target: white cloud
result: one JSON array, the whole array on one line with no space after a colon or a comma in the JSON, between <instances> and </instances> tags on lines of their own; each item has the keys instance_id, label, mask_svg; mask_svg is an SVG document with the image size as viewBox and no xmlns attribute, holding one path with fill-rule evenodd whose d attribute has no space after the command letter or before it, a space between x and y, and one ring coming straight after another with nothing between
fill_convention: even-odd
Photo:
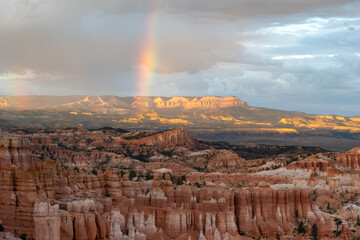
<instances>
[{"instance_id":1,"label":"white cloud","mask_svg":"<svg viewBox=\"0 0 360 240\"><path fill-rule=\"evenodd\" d=\"M307 54L305 55L290 55L276 56L271 58L275 60L293 59L304 59L321 58L325 57L332 58L336 56L333 54L326 54L328 55L320 54L315 55Z\"/></svg>"},{"instance_id":2,"label":"white cloud","mask_svg":"<svg viewBox=\"0 0 360 240\"><path fill-rule=\"evenodd\" d=\"M33 71L29 70L24 70L26 71L18 72L14 72L10 71L5 73L0 73L0 80L10 81L13 80L21 79L26 80L26 79L31 80L29 79L34 79L36 76Z\"/></svg>"},{"instance_id":3,"label":"white cloud","mask_svg":"<svg viewBox=\"0 0 360 240\"><path fill-rule=\"evenodd\" d=\"M258 29L255 33L261 34L282 35L292 35L299 38L303 38L309 35L314 35L319 34L319 32L323 34L325 32L327 33L339 31L344 29L344 24L351 24L360 20L360 18L347 18L335 17L323 18L316 17L312 18L309 18L304 21L300 23L292 24L286 24L278 26L272 26L264 28Z\"/></svg>"}]
</instances>

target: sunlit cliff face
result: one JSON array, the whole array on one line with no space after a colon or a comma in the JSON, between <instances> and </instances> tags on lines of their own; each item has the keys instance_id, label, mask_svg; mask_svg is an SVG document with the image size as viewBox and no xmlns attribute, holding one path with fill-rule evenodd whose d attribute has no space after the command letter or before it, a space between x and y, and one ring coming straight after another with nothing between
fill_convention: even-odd
<instances>
[{"instance_id":1,"label":"sunlit cliff face","mask_svg":"<svg viewBox=\"0 0 360 240\"><path fill-rule=\"evenodd\" d=\"M16 97L2 96L0 127L4 132L16 128L24 129L29 128L43 129L52 126L59 128L65 128L69 127L95 129L107 126L125 129L154 129L162 130L183 127L193 132L197 138L216 141L228 141L234 143L262 143L271 144L278 143L292 145L320 146L326 149L335 150L346 150L357 145L359 140L359 127L360 123L358 117L344 117L336 115L312 115L304 113L254 107L234 97L168 97L129 97L103 96L30 96Z\"/></svg>"},{"instance_id":2,"label":"sunlit cliff face","mask_svg":"<svg viewBox=\"0 0 360 240\"><path fill-rule=\"evenodd\" d=\"M174 97L170 98L164 97L136 97L124 98L113 96L79 96L57 97L36 96L12 97L2 96L0 100L0 108L6 111L15 111L11 113L19 116L18 110L29 110L36 111L40 110L49 111L56 114L65 111L68 115L67 121L74 123L80 121L80 125L89 121L82 118L86 117L92 118L91 123L96 124L104 124L111 126L115 125L124 128L128 127L133 128L146 127L164 128L183 127L219 130L223 129L244 130L252 132L270 132L290 134L297 134L303 131L333 130L345 133L360 133L360 117L346 117L335 115L309 115L299 112L285 112L272 109L265 109L253 107L235 97L218 97L214 96L198 97ZM105 123L102 119L107 119Z\"/></svg>"},{"instance_id":3,"label":"sunlit cliff face","mask_svg":"<svg viewBox=\"0 0 360 240\"><path fill-rule=\"evenodd\" d=\"M313 115L315 116L308 117L284 118L280 120L280 123L291 125L298 128L305 128L314 129L325 128L336 130L345 130L349 131L353 133L360 132L360 117L349 117L333 116Z\"/></svg>"}]
</instances>

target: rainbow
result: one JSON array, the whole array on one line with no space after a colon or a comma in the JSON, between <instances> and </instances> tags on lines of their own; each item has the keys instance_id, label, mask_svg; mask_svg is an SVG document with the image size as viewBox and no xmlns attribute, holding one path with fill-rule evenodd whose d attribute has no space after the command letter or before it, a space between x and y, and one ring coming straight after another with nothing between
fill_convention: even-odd
<instances>
[{"instance_id":1,"label":"rainbow","mask_svg":"<svg viewBox=\"0 0 360 240\"><path fill-rule=\"evenodd\" d=\"M151 91L152 85L154 78L154 73L156 69L156 34L158 21L158 17L157 8L160 0L153 0L149 14L146 20L146 27L144 39L141 46L140 50L140 54L138 62L137 83L137 96L149 96Z\"/></svg>"},{"instance_id":2,"label":"rainbow","mask_svg":"<svg viewBox=\"0 0 360 240\"><path fill-rule=\"evenodd\" d=\"M29 87L28 84L28 79L32 79L36 76L31 70L15 71L14 70L4 73L0 73L0 81L2 84L0 88L2 94L6 95L11 96L10 100L12 105L19 107L24 107L30 104L31 99L26 97L28 94ZM3 101L0 105L7 106L9 99Z\"/></svg>"},{"instance_id":3,"label":"rainbow","mask_svg":"<svg viewBox=\"0 0 360 240\"><path fill-rule=\"evenodd\" d=\"M30 79L34 77L34 73L29 70L25 70L27 71L10 71L7 73L1 74L0 72L0 80L6 83L2 86L6 89L3 89L8 92L7 95L16 96L25 95L27 94L26 79Z\"/></svg>"}]
</instances>

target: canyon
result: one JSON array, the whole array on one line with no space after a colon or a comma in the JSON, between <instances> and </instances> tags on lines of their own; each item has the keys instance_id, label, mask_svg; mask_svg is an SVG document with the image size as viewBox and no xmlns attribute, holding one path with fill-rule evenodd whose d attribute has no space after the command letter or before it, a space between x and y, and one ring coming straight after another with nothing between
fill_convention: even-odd
<instances>
[{"instance_id":1,"label":"canyon","mask_svg":"<svg viewBox=\"0 0 360 240\"><path fill-rule=\"evenodd\" d=\"M109 127L91 130L80 128L56 129L31 129L0 133L0 222L7 239L96 239L254 239L311 239L315 231L318 239L356 239L360 233L360 204L359 193L360 147L344 152L331 152L318 148L261 146L263 157L255 158L248 154L238 155L246 150L229 145L207 143L195 139L183 128L162 131L142 130L128 131ZM343 221L336 225L336 219Z\"/></svg>"}]
</instances>

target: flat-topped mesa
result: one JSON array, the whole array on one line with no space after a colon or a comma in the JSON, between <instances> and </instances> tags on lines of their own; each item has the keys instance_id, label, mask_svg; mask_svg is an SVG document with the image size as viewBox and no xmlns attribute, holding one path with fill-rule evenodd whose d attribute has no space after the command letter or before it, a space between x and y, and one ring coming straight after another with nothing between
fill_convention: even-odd
<instances>
[{"instance_id":1,"label":"flat-topped mesa","mask_svg":"<svg viewBox=\"0 0 360 240\"><path fill-rule=\"evenodd\" d=\"M190 100L184 97L174 97L169 100L165 101L160 97L158 97L154 99L154 103L155 103L157 108L169 108L182 107L190 102Z\"/></svg>"},{"instance_id":2,"label":"flat-topped mesa","mask_svg":"<svg viewBox=\"0 0 360 240\"><path fill-rule=\"evenodd\" d=\"M223 108L240 106L243 107L248 107L247 103L239 100L237 97L232 96L228 97L206 96L201 98L193 98L193 99L182 97L174 97L169 100L164 100L159 97L154 99L154 103L155 103L157 108L171 108L182 107L186 109L201 108L211 109L216 108Z\"/></svg>"},{"instance_id":3,"label":"flat-topped mesa","mask_svg":"<svg viewBox=\"0 0 360 240\"><path fill-rule=\"evenodd\" d=\"M134 108L145 108L149 107L149 105L148 98L146 97L140 96L136 96L134 102L130 105Z\"/></svg>"},{"instance_id":4,"label":"flat-topped mesa","mask_svg":"<svg viewBox=\"0 0 360 240\"><path fill-rule=\"evenodd\" d=\"M0 136L0 168L6 168L12 165L19 167L29 167L33 165L32 155L30 151L30 140L21 136Z\"/></svg>"},{"instance_id":5,"label":"flat-topped mesa","mask_svg":"<svg viewBox=\"0 0 360 240\"><path fill-rule=\"evenodd\" d=\"M181 145L196 146L198 143L185 129L181 128L176 128L178 129L174 129L162 132L146 137L140 139L134 140L131 142L140 145Z\"/></svg>"},{"instance_id":6,"label":"flat-topped mesa","mask_svg":"<svg viewBox=\"0 0 360 240\"><path fill-rule=\"evenodd\" d=\"M184 106L187 108L225 108L229 107L240 106L247 107L247 103L239 100L237 97L221 97L211 96L207 96L199 99L196 98L192 100L188 106Z\"/></svg>"}]
</instances>

